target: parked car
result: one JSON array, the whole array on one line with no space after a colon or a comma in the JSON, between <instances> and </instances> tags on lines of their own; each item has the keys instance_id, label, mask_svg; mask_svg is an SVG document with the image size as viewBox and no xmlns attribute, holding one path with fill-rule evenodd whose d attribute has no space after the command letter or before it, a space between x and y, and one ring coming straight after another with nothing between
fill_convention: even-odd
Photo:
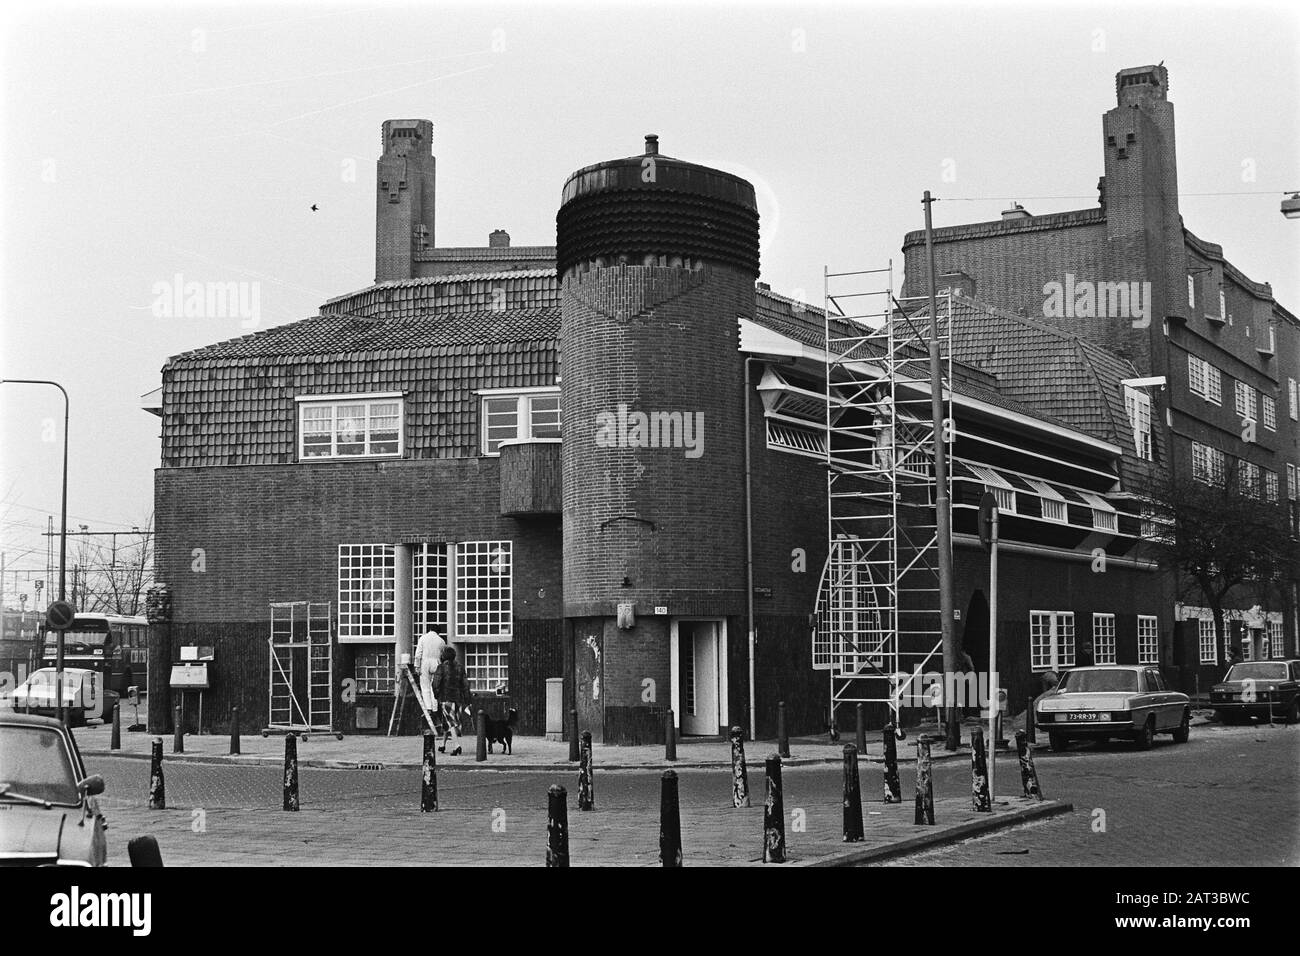
<instances>
[{"instance_id":1,"label":"parked car","mask_svg":"<svg viewBox=\"0 0 1300 956\"><path fill-rule=\"evenodd\" d=\"M56 719L5 711L0 714L0 866L103 866L106 860L105 822L96 798L105 788L101 775L88 776L70 730Z\"/></svg>"},{"instance_id":2,"label":"parked car","mask_svg":"<svg viewBox=\"0 0 1300 956\"><path fill-rule=\"evenodd\" d=\"M111 720L113 707L118 702L118 694L105 688L104 674L88 668L65 667L63 674L63 699L65 718L70 726L81 726L91 722ZM11 699L12 709L19 712L52 717L57 716L55 690L57 673L55 668L42 668L35 671L14 690Z\"/></svg>"},{"instance_id":3,"label":"parked car","mask_svg":"<svg viewBox=\"0 0 1300 956\"><path fill-rule=\"evenodd\" d=\"M1214 685L1211 691L1211 702L1217 717L1226 724L1252 717L1300 722L1300 660L1270 660L1245 662L1232 665L1222 681Z\"/></svg>"},{"instance_id":4,"label":"parked car","mask_svg":"<svg viewBox=\"0 0 1300 956\"><path fill-rule=\"evenodd\" d=\"M1156 734L1171 733L1176 744L1188 741L1190 722L1190 697L1167 688L1158 668L1149 666L1106 665L1071 669L1063 673L1057 686L1040 697L1035 706L1036 726L1048 732L1051 750L1064 751L1071 739L1086 738L1097 740L1119 737L1133 740L1139 749L1150 749Z\"/></svg>"}]
</instances>

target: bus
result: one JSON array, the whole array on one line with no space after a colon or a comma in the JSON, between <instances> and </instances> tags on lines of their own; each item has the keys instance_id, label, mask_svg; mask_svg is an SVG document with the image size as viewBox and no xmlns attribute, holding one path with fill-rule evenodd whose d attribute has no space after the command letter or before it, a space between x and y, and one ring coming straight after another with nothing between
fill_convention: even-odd
<instances>
[{"instance_id":1,"label":"bus","mask_svg":"<svg viewBox=\"0 0 1300 956\"><path fill-rule=\"evenodd\" d=\"M108 689L126 697L128 687L137 686L141 695L146 693L148 674L148 640L149 626L146 617L78 612L71 627L64 632L64 666L86 668L104 674ZM42 626L42 667L56 666L58 632Z\"/></svg>"}]
</instances>

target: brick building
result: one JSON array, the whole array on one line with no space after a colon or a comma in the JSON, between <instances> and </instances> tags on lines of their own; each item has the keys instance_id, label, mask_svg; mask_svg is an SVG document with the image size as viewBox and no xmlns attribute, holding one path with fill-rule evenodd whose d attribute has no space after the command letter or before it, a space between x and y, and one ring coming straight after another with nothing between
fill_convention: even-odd
<instances>
[{"instance_id":1,"label":"brick building","mask_svg":"<svg viewBox=\"0 0 1300 956\"><path fill-rule=\"evenodd\" d=\"M1211 483L1233 468L1263 501L1288 501L1295 522L1300 432L1297 381L1300 377L1300 321L1273 297L1269 284L1254 281L1225 257L1222 248L1193 234L1183 223L1179 205L1173 105L1168 96L1169 76L1163 65L1120 70L1116 78L1116 105L1104 113L1099 144L1105 165L1096 208L1036 216L1016 203L997 220L935 229L936 266L947 282L997 306L1060 328L1133 363L1140 376L1165 377L1164 388L1142 387L1129 394L1153 420L1159 439L1141 454L1156 466ZM1230 656L1281 656L1298 653L1295 586L1283 606L1262 607L1260 594L1240 593L1232 602L1226 646L1217 646L1211 614L1177 581L1165 587L1176 621L1172 659L1186 691L1203 690L1222 675ZM912 231L904 239L907 278L904 294L919 294L926 282L924 234Z\"/></svg>"}]
</instances>

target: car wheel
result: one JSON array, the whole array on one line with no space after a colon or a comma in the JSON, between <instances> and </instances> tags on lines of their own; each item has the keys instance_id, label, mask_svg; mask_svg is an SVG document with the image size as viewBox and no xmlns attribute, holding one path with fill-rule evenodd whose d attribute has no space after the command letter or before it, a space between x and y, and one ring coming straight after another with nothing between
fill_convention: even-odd
<instances>
[{"instance_id":1,"label":"car wheel","mask_svg":"<svg viewBox=\"0 0 1300 956\"><path fill-rule=\"evenodd\" d=\"M1294 697L1287 713L1287 723L1300 723L1300 696Z\"/></svg>"},{"instance_id":2,"label":"car wheel","mask_svg":"<svg viewBox=\"0 0 1300 956\"><path fill-rule=\"evenodd\" d=\"M1149 717L1141 730L1135 733L1134 738L1134 742L1137 750L1150 750L1153 744L1155 733L1154 717Z\"/></svg>"},{"instance_id":3,"label":"car wheel","mask_svg":"<svg viewBox=\"0 0 1300 956\"><path fill-rule=\"evenodd\" d=\"M1173 733L1173 741L1178 744L1187 743L1190 733L1190 712L1184 711L1180 725Z\"/></svg>"},{"instance_id":4,"label":"car wheel","mask_svg":"<svg viewBox=\"0 0 1300 956\"><path fill-rule=\"evenodd\" d=\"M1235 716L1223 711L1217 710L1214 712L1217 720L1224 725L1232 725L1237 722Z\"/></svg>"},{"instance_id":5,"label":"car wheel","mask_svg":"<svg viewBox=\"0 0 1300 956\"><path fill-rule=\"evenodd\" d=\"M1049 735L1049 741L1050 749L1055 752L1060 752L1066 750L1068 746L1068 739L1064 734L1051 732Z\"/></svg>"}]
</instances>

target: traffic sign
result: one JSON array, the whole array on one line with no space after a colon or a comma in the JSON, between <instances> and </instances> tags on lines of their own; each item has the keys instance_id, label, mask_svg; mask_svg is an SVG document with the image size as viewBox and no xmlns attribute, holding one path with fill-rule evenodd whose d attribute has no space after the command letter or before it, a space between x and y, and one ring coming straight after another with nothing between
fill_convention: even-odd
<instances>
[{"instance_id":1,"label":"traffic sign","mask_svg":"<svg viewBox=\"0 0 1300 956\"><path fill-rule=\"evenodd\" d=\"M46 621L48 627L54 630L62 631L71 628L75 618L75 609L68 601L55 601L50 604L47 610Z\"/></svg>"},{"instance_id":2,"label":"traffic sign","mask_svg":"<svg viewBox=\"0 0 1300 956\"><path fill-rule=\"evenodd\" d=\"M990 492L986 491L981 498L978 513L978 533L981 544L987 551L991 549L992 543L992 527L994 514L997 509L996 497Z\"/></svg>"}]
</instances>

